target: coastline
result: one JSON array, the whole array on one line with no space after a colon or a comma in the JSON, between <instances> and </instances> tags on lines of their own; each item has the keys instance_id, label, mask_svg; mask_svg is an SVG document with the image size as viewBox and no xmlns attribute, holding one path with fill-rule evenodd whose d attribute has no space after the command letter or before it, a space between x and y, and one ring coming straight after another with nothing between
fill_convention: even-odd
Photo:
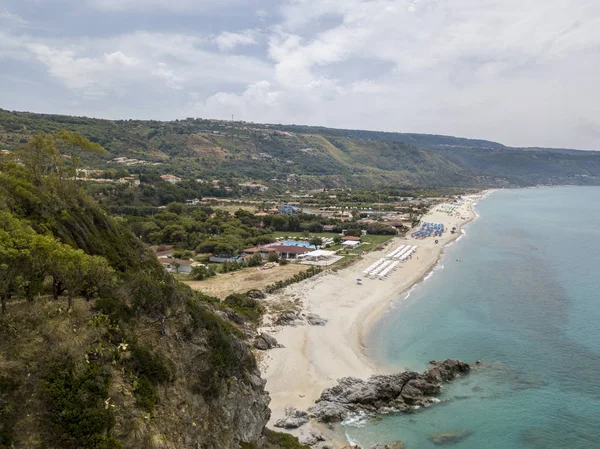
<instances>
[{"instance_id":1,"label":"coastline","mask_svg":"<svg viewBox=\"0 0 600 449\"><path fill-rule=\"evenodd\" d=\"M322 390L333 385L338 378L349 376L365 378L377 373L386 373L386 368L378 365L367 353L367 341L375 326L392 304L401 299L416 285L420 283L435 269L447 245L457 240L464 234L463 227L478 217L472 207L489 192L464 197L464 204L456 208L452 215L441 209L438 204L421 220L445 224L447 229L457 226L457 233L444 232L437 245L433 237L419 240L411 237L395 237L381 250L366 254L359 262L336 273L328 272L305 281L288 287L266 299L274 304L291 301L301 309L301 318L310 312L328 320L326 326L312 326L303 321L295 326L264 326L261 330L273 335L284 347L271 350L262 355L259 365L272 399L271 406L272 416L268 426L273 428L274 423L285 415L285 408L293 407L303 410L308 409L320 395ZM365 278L364 269L399 246L408 244L417 246L417 252L385 280ZM334 440L335 448L347 444L343 435L311 422L301 428L284 430L300 438L315 430ZM363 278L363 285L357 285L356 278Z\"/></svg>"}]
</instances>

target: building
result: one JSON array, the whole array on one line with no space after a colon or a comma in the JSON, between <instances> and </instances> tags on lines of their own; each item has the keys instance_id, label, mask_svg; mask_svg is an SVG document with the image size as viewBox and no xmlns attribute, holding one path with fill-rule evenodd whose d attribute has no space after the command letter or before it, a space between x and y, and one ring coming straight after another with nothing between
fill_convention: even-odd
<instances>
[{"instance_id":1,"label":"building","mask_svg":"<svg viewBox=\"0 0 600 449\"><path fill-rule=\"evenodd\" d=\"M140 179L136 177L132 176L127 176L129 177L124 177L119 179L118 182L122 184L130 184L135 186L139 186L140 184Z\"/></svg>"},{"instance_id":2,"label":"building","mask_svg":"<svg viewBox=\"0 0 600 449\"><path fill-rule=\"evenodd\" d=\"M300 255L313 251L314 248L291 245L271 245L244 249L243 256L251 256L257 253L259 253L263 259L268 259L271 254L276 254L279 258L288 259L296 259Z\"/></svg>"},{"instance_id":3,"label":"building","mask_svg":"<svg viewBox=\"0 0 600 449\"><path fill-rule=\"evenodd\" d=\"M172 273L176 273L191 274L192 267L202 265L197 262L191 260L175 259L168 257L159 257L159 261L165 268L168 272Z\"/></svg>"},{"instance_id":4,"label":"building","mask_svg":"<svg viewBox=\"0 0 600 449\"><path fill-rule=\"evenodd\" d=\"M342 242L351 241L361 242L361 238L360 237L352 236L345 236L341 238Z\"/></svg>"},{"instance_id":5,"label":"building","mask_svg":"<svg viewBox=\"0 0 600 449\"><path fill-rule=\"evenodd\" d=\"M250 183L243 183L238 185L243 189L253 191L264 192L268 190L268 187L264 185L256 183L248 182Z\"/></svg>"},{"instance_id":6,"label":"building","mask_svg":"<svg viewBox=\"0 0 600 449\"><path fill-rule=\"evenodd\" d=\"M182 179L176 176L168 174L164 174L166 175L161 175L160 178L166 182L173 184L175 184L181 182Z\"/></svg>"},{"instance_id":7,"label":"building","mask_svg":"<svg viewBox=\"0 0 600 449\"><path fill-rule=\"evenodd\" d=\"M323 231L326 232L334 232L336 228L336 226L334 225L324 225L323 227Z\"/></svg>"}]
</instances>

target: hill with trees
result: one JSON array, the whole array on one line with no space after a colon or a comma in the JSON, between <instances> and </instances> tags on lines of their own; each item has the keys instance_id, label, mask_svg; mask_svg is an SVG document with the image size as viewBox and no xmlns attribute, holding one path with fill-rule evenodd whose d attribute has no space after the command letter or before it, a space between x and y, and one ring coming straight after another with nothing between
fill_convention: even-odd
<instances>
[{"instance_id":1,"label":"hill with trees","mask_svg":"<svg viewBox=\"0 0 600 449\"><path fill-rule=\"evenodd\" d=\"M393 133L353 130L340 130L318 127L273 125L188 118L169 122L130 120L107 120L0 110L0 150L10 150L29 141L36 132L56 132L62 129L79 132L105 148L109 154L84 158L87 167L111 170L121 175L134 174L149 177L170 174L180 177L185 181L205 180L204 191L210 191L212 179L226 180L236 187L242 181L253 180L263 182L276 189L354 187L365 188L392 187L481 187L526 186L541 184L600 184L600 153L569 150L510 148L495 142L434 135ZM125 161L115 161L116 157L129 159Z\"/></svg>"},{"instance_id":2,"label":"hill with trees","mask_svg":"<svg viewBox=\"0 0 600 449\"><path fill-rule=\"evenodd\" d=\"M263 429L269 417L268 398L254 358L245 340L250 328L228 303L195 292L178 282L162 268L155 255L120 222L108 215L76 183L77 159L91 152L102 153L104 149L76 133L61 131L50 134L38 134L18 151L0 161L0 296L3 302L0 317L0 449L17 447L77 449L162 448L204 447L209 449L253 447L257 440L267 438L267 447L278 449L281 437ZM285 447L302 447L287 438Z\"/></svg>"}]
</instances>

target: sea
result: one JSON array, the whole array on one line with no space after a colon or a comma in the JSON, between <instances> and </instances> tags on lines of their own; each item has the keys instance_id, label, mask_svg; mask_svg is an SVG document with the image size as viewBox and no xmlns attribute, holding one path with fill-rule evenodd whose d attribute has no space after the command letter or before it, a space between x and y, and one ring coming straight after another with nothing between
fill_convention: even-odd
<instances>
[{"instance_id":1,"label":"sea","mask_svg":"<svg viewBox=\"0 0 600 449\"><path fill-rule=\"evenodd\" d=\"M402 440L408 449L440 448L432 440L433 434L446 433L461 436L453 439L455 449L600 449L600 187L545 187L540 188L494 191L476 205L477 219L466 226L462 237L446 247L444 254L430 276L393 304L371 336L368 347L372 357L380 364L395 370L425 370L430 360L458 359L469 362L481 360L481 368L445 386L440 403L408 413L380 417L354 416L344 421L343 428L349 440L364 448L395 440Z\"/></svg>"}]
</instances>

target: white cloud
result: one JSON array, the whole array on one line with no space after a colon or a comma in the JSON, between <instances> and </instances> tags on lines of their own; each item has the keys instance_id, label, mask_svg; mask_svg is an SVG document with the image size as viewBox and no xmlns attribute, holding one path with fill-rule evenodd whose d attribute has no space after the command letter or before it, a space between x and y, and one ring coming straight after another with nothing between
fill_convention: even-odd
<instances>
[{"instance_id":1,"label":"white cloud","mask_svg":"<svg viewBox=\"0 0 600 449\"><path fill-rule=\"evenodd\" d=\"M228 118L232 113L247 120L304 123L346 127L454 134L495 139L507 144L600 147L597 139L600 93L596 80L600 67L600 3L596 0L528 0L322 0L286 0L276 3L260 0L253 3L255 13L244 16L238 12L249 4L240 0L85 0L78 11L98 22L83 37L67 33L72 30L35 35L39 20L16 9L0 14L0 65L15 60L21 65L34 60L52 79L61 81L93 115L120 110L135 117L153 114L162 119L182 117L181 104L188 104L186 113ZM36 101L24 89L15 108L25 109ZM113 23L115 11L128 26L127 30ZM10 73L2 79L18 78L19 72ZM189 27L194 21L211 26Z\"/></svg>"},{"instance_id":2,"label":"white cloud","mask_svg":"<svg viewBox=\"0 0 600 449\"><path fill-rule=\"evenodd\" d=\"M176 74L166 63L159 63L158 66L152 73L156 76L165 80L167 86L172 89L177 90L183 89L183 85L184 79Z\"/></svg>"},{"instance_id":3,"label":"white cloud","mask_svg":"<svg viewBox=\"0 0 600 449\"><path fill-rule=\"evenodd\" d=\"M208 8L222 8L236 3L240 3L243 0L87 0L87 4L91 7L103 11L144 11L171 11L175 12L204 11Z\"/></svg>"},{"instance_id":4,"label":"white cloud","mask_svg":"<svg viewBox=\"0 0 600 449\"><path fill-rule=\"evenodd\" d=\"M7 27L25 27L29 25L29 22L17 14L12 13L6 9L1 11L0 12L0 24Z\"/></svg>"},{"instance_id":5,"label":"white cloud","mask_svg":"<svg viewBox=\"0 0 600 449\"><path fill-rule=\"evenodd\" d=\"M239 46L244 46L255 45L257 42L256 37L258 33L254 30L248 30L239 33L227 32L223 32L216 37L215 38L215 42L221 51L230 51Z\"/></svg>"}]
</instances>

